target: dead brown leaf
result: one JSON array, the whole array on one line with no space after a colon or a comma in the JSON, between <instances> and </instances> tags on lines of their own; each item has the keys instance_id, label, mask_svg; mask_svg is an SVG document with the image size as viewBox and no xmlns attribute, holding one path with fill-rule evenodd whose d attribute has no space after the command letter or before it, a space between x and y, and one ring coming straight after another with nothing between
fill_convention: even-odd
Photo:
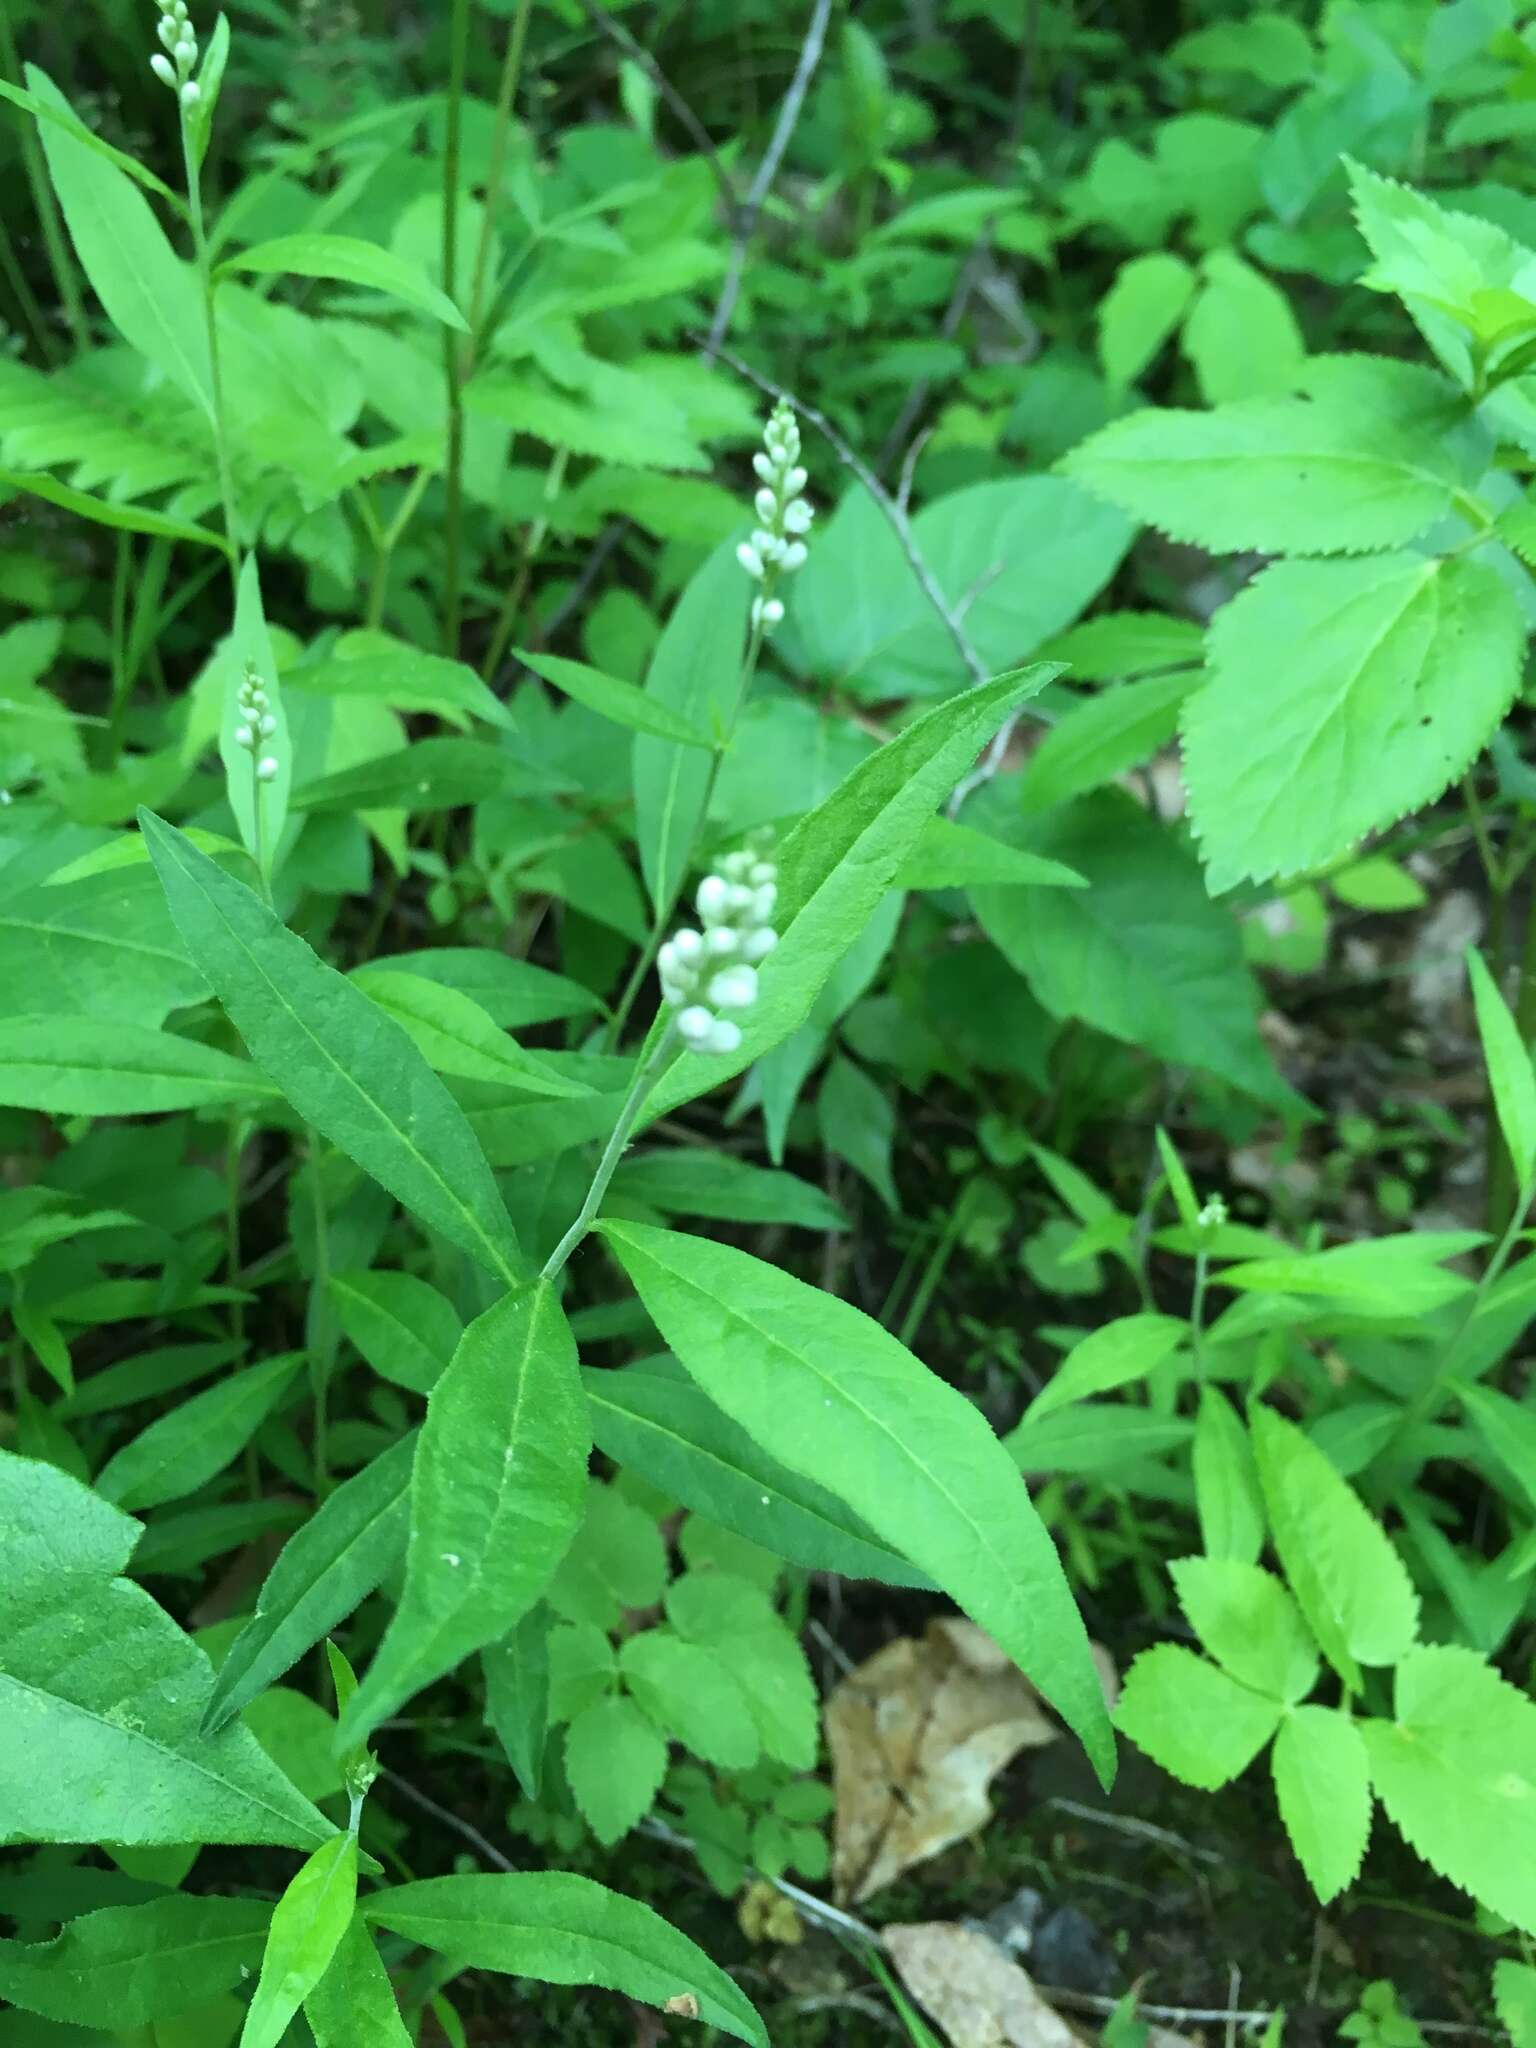
<instances>
[{"instance_id":1,"label":"dead brown leaf","mask_svg":"<svg viewBox=\"0 0 1536 2048\"><path fill-rule=\"evenodd\" d=\"M1041 1996L1025 1972L985 1935L952 1923L922 1923L887 1927L884 1940L907 1989L948 2037L953 2048L1083 2048L1083 2039Z\"/></svg>"},{"instance_id":2,"label":"dead brown leaf","mask_svg":"<svg viewBox=\"0 0 1536 2048\"><path fill-rule=\"evenodd\" d=\"M995 1775L1023 1749L1052 1742L1058 1731L1042 1710L1036 1690L984 1631L961 1617L934 1620L921 1641L903 1638L886 1646L843 1680L826 1701L824 1723L833 1765L835 1798L834 1886L840 1899L862 1900L915 1864L943 1850L981 1826L992 1814L986 1791Z\"/></svg>"}]
</instances>

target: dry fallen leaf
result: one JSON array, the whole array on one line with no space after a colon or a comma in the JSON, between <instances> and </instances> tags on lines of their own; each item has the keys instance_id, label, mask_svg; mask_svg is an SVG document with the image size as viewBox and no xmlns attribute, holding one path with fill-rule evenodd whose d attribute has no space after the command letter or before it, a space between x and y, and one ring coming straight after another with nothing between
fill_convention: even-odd
<instances>
[{"instance_id":1,"label":"dry fallen leaf","mask_svg":"<svg viewBox=\"0 0 1536 2048\"><path fill-rule=\"evenodd\" d=\"M992 1814L986 1791L992 1779L1022 1749L1052 1742L1058 1731L1042 1710L1036 1690L985 1632L961 1617L934 1620L922 1641L904 1638L885 1646L839 1684L827 1701L824 1720L833 1766L836 1803L833 1883L840 1899L864 1899L914 1864L934 1855L980 1827Z\"/></svg>"},{"instance_id":2,"label":"dry fallen leaf","mask_svg":"<svg viewBox=\"0 0 1536 2048\"><path fill-rule=\"evenodd\" d=\"M674 1996L666 2000L662 2009L665 2013L690 2019L698 2019L700 2015L700 2006L697 1997L691 1993L682 1993Z\"/></svg>"},{"instance_id":3,"label":"dry fallen leaf","mask_svg":"<svg viewBox=\"0 0 1536 2048\"><path fill-rule=\"evenodd\" d=\"M1025 1972L982 1933L948 1922L889 1926L884 1941L908 1990L946 2035L954 2048L1083 2048L1083 2039L1040 1995Z\"/></svg>"}]
</instances>

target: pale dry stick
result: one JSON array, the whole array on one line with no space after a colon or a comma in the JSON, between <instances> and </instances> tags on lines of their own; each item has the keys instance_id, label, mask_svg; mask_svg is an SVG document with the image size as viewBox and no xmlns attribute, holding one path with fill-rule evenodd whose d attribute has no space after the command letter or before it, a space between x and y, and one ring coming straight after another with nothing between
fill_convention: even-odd
<instances>
[{"instance_id":1,"label":"pale dry stick","mask_svg":"<svg viewBox=\"0 0 1536 2048\"><path fill-rule=\"evenodd\" d=\"M737 209L729 264L704 347L706 359L716 354L729 328L736 307L750 246L763 208L795 130L808 91L822 55L832 0L815 0L795 70L781 107L767 148L741 206Z\"/></svg>"},{"instance_id":2,"label":"pale dry stick","mask_svg":"<svg viewBox=\"0 0 1536 2048\"><path fill-rule=\"evenodd\" d=\"M938 331L940 340L952 340L957 332L990 251L993 221L989 218L961 266ZM933 378L921 378L912 388L880 452L878 462L882 470L888 466L921 416L933 387ZM903 468L915 467L915 457L910 450ZM914 445L919 451L927 436L925 431Z\"/></svg>"},{"instance_id":3,"label":"pale dry stick","mask_svg":"<svg viewBox=\"0 0 1536 2048\"><path fill-rule=\"evenodd\" d=\"M400 1792L421 1809L459 1834L488 1862L506 1874L518 1874L520 1869L493 1846L472 1824L437 1803L408 1780L392 1770L379 1768L379 1778Z\"/></svg>"},{"instance_id":4,"label":"pale dry stick","mask_svg":"<svg viewBox=\"0 0 1536 2048\"><path fill-rule=\"evenodd\" d=\"M699 153L704 157L727 207L734 210L737 202L736 190L704 126L688 103L673 85L651 53L595 0L581 0L582 7L592 24L611 40L644 72L689 135Z\"/></svg>"},{"instance_id":5,"label":"pale dry stick","mask_svg":"<svg viewBox=\"0 0 1536 2048\"><path fill-rule=\"evenodd\" d=\"M1222 1859L1218 1853L1200 1848L1169 1830L1133 1817L1114 1814L1062 1797L1051 1797L1044 1803L1051 1808L1102 1825L1106 1828L1177 1850L1194 1859L1217 1865Z\"/></svg>"},{"instance_id":6,"label":"pale dry stick","mask_svg":"<svg viewBox=\"0 0 1536 2048\"><path fill-rule=\"evenodd\" d=\"M1163 2005L1136 1999L1135 2017L1158 2022L1223 2024L1229 2028L1267 2026L1274 2017L1273 2009L1235 2009L1228 2007L1190 2007ZM1040 1984L1034 1986L1043 1998L1055 2004L1095 2014L1110 2014L1121 2001L1109 1996ZM1416 2022L1422 2032L1482 2039L1505 2039L1501 2031L1470 2022L1425 2020Z\"/></svg>"}]
</instances>

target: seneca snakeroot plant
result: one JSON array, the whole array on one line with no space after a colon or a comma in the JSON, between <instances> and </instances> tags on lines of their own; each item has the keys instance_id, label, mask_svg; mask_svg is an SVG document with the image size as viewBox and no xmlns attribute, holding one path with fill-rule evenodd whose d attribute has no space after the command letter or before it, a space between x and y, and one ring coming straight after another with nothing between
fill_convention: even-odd
<instances>
[{"instance_id":1,"label":"seneca snakeroot plant","mask_svg":"<svg viewBox=\"0 0 1536 2048\"><path fill-rule=\"evenodd\" d=\"M774 590L779 577L801 567L808 556L804 538L814 519L813 507L802 494L809 475L800 462L801 440L793 410L785 401L778 402L764 431L764 450L754 456L753 467L761 482L753 503L759 524L749 540L738 547L737 556L746 572L763 586L751 605L752 627L764 633L782 621L785 606Z\"/></svg>"},{"instance_id":2,"label":"seneca snakeroot plant","mask_svg":"<svg viewBox=\"0 0 1536 2048\"><path fill-rule=\"evenodd\" d=\"M728 1054L738 1050L743 1036L735 1017L752 1009L759 991L756 967L778 941L771 921L777 901L776 863L750 848L727 854L699 886L695 902L702 930L684 927L660 948L657 965L665 1004L674 1014L675 1030L691 1051Z\"/></svg>"},{"instance_id":3,"label":"seneca snakeroot plant","mask_svg":"<svg viewBox=\"0 0 1536 2048\"><path fill-rule=\"evenodd\" d=\"M155 0L161 15L157 31L163 50L152 54L150 66L166 86L177 92L182 104L189 108L196 105L201 96L199 85L191 75L197 64L198 48L184 0Z\"/></svg>"}]
</instances>

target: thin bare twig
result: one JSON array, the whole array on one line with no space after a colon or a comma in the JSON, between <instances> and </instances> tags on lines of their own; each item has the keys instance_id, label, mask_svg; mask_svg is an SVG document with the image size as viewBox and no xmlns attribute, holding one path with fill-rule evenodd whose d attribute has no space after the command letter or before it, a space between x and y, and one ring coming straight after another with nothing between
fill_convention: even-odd
<instances>
[{"instance_id":1,"label":"thin bare twig","mask_svg":"<svg viewBox=\"0 0 1536 2048\"><path fill-rule=\"evenodd\" d=\"M380 1769L379 1776L421 1809L456 1832L474 1847L483 1858L503 1872L516 1874L519 1868L498 1850L472 1824L437 1803L407 1779L388 1769Z\"/></svg>"},{"instance_id":2,"label":"thin bare twig","mask_svg":"<svg viewBox=\"0 0 1536 2048\"><path fill-rule=\"evenodd\" d=\"M961 618L942 591L916 541L909 516L866 463L857 454L825 414L764 375L723 344L715 352L733 370L766 395L789 406L824 437L842 463L871 495L894 533L924 596L938 615L974 683L989 681L990 673L967 635Z\"/></svg>"},{"instance_id":3,"label":"thin bare twig","mask_svg":"<svg viewBox=\"0 0 1536 2048\"><path fill-rule=\"evenodd\" d=\"M792 80L781 107L767 148L735 219L729 264L711 323L704 351L706 358L715 355L727 332L736 307L749 249L764 205L797 124L810 85L822 55L832 0L815 0Z\"/></svg>"},{"instance_id":4,"label":"thin bare twig","mask_svg":"<svg viewBox=\"0 0 1536 2048\"><path fill-rule=\"evenodd\" d=\"M993 223L989 218L962 263L939 329L940 340L952 340L959 328L973 291L990 255ZM912 388L880 452L878 463L882 471L888 467L922 413L933 385L933 378L922 378ZM915 468L915 457L909 452L905 466Z\"/></svg>"},{"instance_id":5,"label":"thin bare twig","mask_svg":"<svg viewBox=\"0 0 1536 2048\"><path fill-rule=\"evenodd\" d=\"M1136 2017L1157 2022L1224 2024L1229 2027L1267 2025L1274 2017L1273 2009L1235 2009L1228 2007L1196 2007L1168 2006L1136 1999ZM1110 2014L1121 2001L1109 1996L1040 1984L1035 1987L1043 1998L1056 2005L1097 2014ZM1462 2021L1417 2021L1419 2028L1426 2033L1489 2039L1504 2039L1500 2030Z\"/></svg>"},{"instance_id":6,"label":"thin bare twig","mask_svg":"<svg viewBox=\"0 0 1536 2048\"><path fill-rule=\"evenodd\" d=\"M654 57L626 28L594 0L581 0L584 11L592 23L642 69L690 137L699 153L705 158L726 205L734 211L737 200L736 190L702 122L668 78Z\"/></svg>"},{"instance_id":7,"label":"thin bare twig","mask_svg":"<svg viewBox=\"0 0 1536 2048\"><path fill-rule=\"evenodd\" d=\"M1062 1797L1051 1797L1045 1803L1051 1808L1100 1825L1115 1831L1177 1850L1194 1859L1214 1864L1223 1860L1217 1853L1197 1847L1171 1831L1134 1817L1115 1814Z\"/></svg>"}]
</instances>

